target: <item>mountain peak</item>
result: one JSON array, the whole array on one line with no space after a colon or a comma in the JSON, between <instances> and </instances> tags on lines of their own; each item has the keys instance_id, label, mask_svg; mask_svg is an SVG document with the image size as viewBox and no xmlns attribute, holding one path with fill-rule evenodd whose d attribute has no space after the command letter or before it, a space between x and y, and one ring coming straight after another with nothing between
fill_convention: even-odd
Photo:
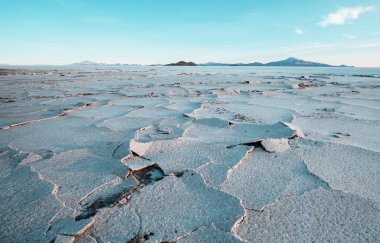
<instances>
[{"instance_id":1,"label":"mountain peak","mask_svg":"<svg viewBox=\"0 0 380 243\"><path fill-rule=\"evenodd\" d=\"M302 61L302 60L292 57L290 57L285 60L289 61Z\"/></svg>"},{"instance_id":2,"label":"mountain peak","mask_svg":"<svg viewBox=\"0 0 380 243\"><path fill-rule=\"evenodd\" d=\"M85 61L74 63L73 63L69 65L82 66L93 66L106 65L103 63L98 63L93 61L85 60Z\"/></svg>"},{"instance_id":3,"label":"mountain peak","mask_svg":"<svg viewBox=\"0 0 380 243\"><path fill-rule=\"evenodd\" d=\"M331 67L331 65L326 64L322 63L307 61L301 60L303 59L298 59L293 57L289 57L289 58L284 60L266 63L265 66L294 66L313 67Z\"/></svg>"},{"instance_id":4,"label":"mountain peak","mask_svg":"<svg viewBox=\"0 0 380 243\"><path fill-rule=\"evenodd\" d=\"M180 62L167 64L164 66L196 66L198 65L193 62L179 61Z\"/></svg>"}]
</instances>

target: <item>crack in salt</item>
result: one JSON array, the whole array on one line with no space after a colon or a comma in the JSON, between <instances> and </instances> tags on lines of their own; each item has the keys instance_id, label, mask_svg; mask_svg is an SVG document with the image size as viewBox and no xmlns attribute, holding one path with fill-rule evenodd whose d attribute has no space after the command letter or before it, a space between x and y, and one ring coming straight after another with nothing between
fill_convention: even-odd
<instances>
[{"instance_id":1,"label":"crack in salt","mask_svg":"<svg viewBox=\"0 0 380 243\"><path fill-rule=\"evenodd\" d=\"M253 151L255 147L253 145L246 153L244 157L237 163L231 168L228 170L226 180L223 182L222 187L230 178L231 174L243 164Z\"/></svg>"},{"instance_id":2,"label":"crack in salt","mask_svg":"<svg viewBox=\"0 0 380 243\"><path fill-rule=\"evenodd\" d=\"M240 225L241 224L245 221L248 216L248 214L247 210L244 206L242 200L239 198L238 197L241 207L243 208L244 212L244 213L234 224L231 229L231 234L236 238L243 242L248 242L248 241L242 238L238 235L237 231Z\"/></svg>"},{"instance_id":3,"label":"crack in salt","mask_svg":"<svg viewBox=\"0 0 380 243\"><path fill-rule=\"evenodd\" d=\"M85 108L94 104L96 103L85 103L83 106L77 107L74 108L66 111L58 115L50 117L39 119L26 121L14 124L8 125L9 126L0 127L0 130L6 130L17 127L39 122L46 121L62 117L69 115L71 113L79 111Z\"/></svg>"},{"instance_id":4,"label":"crack in salt","mask_svg":"<svg viewBox=\"0 0 380 243\"><path fill-rule=\"evenodd\" d=\"M327 186L330 190L332 189L329 183L319 176L311 172L311 171L308 166L302 158L301 160L305 167L306 172L317 179L326 184Z\"/></svg>"}]
</instances>

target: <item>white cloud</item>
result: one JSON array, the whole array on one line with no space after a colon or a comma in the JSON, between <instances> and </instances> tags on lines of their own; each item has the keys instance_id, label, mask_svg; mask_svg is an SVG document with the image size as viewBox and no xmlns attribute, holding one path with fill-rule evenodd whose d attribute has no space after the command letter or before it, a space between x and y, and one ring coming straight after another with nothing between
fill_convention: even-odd
<instances>
[{"instance_id":1,"label":"white cloud","mask_svg":"<svg viewBox=\"0 0 380 243\"><path fill-rule=\"evenodd\" d=\"M299 29L301 28L296 28L295 31L296 34L301 35L303 34L303 30Z\"/></svg>"},{"instance_id":2,"label":"white cloud","mask_svg":"<svg viewBox=\"0 0 380 243\"><path fill-rule=\"evenodd\" d=\"M368 6L364 7L362 6L357 6L359 7L346 8L342 8L338 10L335 12L331 13L318 24L322 26L326 27L330 25L341 25L343 24L347 22L345 21L351 20L358 19L361 14L368 12L373 10L375 8L372 6Z\"/></svg>"}]
</instances>

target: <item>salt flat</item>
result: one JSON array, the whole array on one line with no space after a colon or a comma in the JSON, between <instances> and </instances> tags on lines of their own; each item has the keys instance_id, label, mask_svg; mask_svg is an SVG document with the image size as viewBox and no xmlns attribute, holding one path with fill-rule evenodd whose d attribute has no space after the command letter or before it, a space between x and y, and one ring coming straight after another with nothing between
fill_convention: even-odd
<instances>
[{"instance_id":1,"label":"salt flat","mask_svg":"<svg viewBox=\"0 0 380 243\"><path fill-rule=\"evenodd\" d=\"M251 242L293 241L298 242L329 242L333 241L376 242L380 236L380 69L360 68L214 67L175 67L145 66L109 67L69 67L44 67L9 70L0 77L0 216L0 234L2 242Z\"/></svg>"}]
</instances>

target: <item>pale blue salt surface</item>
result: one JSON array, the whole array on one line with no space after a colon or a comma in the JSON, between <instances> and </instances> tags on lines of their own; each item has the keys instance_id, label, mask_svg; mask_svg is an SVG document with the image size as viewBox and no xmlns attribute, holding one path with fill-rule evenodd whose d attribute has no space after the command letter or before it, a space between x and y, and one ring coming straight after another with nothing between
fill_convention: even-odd
<instances>
[{"instance_id":1,"label":"pale blue salt surface","mask_svg":"<svg viewBox=\"0 0 380 243\"><path fill-rule=\"evenodd\" d=\"M59 68L48 75L13 75L0 77L0 127L0 178L3 189L0 194L0 233L5 241L63 242L67 241L92 242L96 239L102 241L123 242L131 240L156 241L205 242L211 238L226 242L246 241L259 242L280 240L299 241L373 241L380 238L378 226L379 208L380 143L379 138L380 70L355 68L217 67L122 67L118 70L108 67L80 70ZM264 139L289 139L290 148L270 153L259 147ZM305 82L312 85L303 89L297 84Z\"/></svg>"}]
</instances>

